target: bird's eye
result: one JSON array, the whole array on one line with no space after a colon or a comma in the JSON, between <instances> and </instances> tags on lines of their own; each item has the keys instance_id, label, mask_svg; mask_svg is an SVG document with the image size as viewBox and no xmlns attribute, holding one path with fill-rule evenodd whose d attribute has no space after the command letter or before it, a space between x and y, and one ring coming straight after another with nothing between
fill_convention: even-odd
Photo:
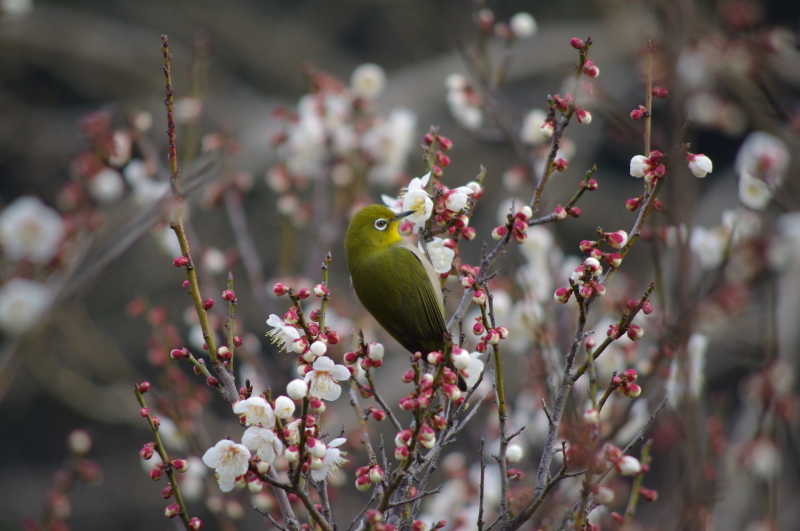
<instances>
[{"instance_id":1,"label":"bird's eye","mask_svg":"<svg viewBox=\"0 0 800 531\"><path fill-rule=\"evenodd\" d=\"M382 218L377 220L376 220L374 224L374 227L379 230L385 230L388 225L388 221Z\"/></svg>"}]
</instances>

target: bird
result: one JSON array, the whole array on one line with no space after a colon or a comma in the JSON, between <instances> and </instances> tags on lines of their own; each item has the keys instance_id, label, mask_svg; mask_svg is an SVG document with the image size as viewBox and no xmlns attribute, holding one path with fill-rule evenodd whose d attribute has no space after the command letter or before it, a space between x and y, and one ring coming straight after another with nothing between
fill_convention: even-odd
<instances>
[{"instance_id":1,"label":"bird","mask_svg":"<svg viewBox=\"0 0 800 531\"><path fill-rule=\"evenodd\" d=\"M399 234L399 225L404 218L414 213L414 210L397 213L382 205L369 205L360 209L351 220L345 236L346 261L355 293L364 307L389 334L411 353L421 352L424 356L433 351L443 351L446 332L445 311L439 275L426 257Z\"/></svg>"}]
</instances>

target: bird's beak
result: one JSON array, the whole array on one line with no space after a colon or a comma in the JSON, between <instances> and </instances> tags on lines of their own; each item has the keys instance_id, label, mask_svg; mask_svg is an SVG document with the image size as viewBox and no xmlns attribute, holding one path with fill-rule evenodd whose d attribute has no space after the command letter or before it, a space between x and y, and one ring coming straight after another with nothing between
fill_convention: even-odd
<instances>
[{"instance_id":1,"label":"bird's beak","mask_svg":"<svg viewBox=\"0 0 800 531\"><path fill-rule=\"evenodd\" d=\"M409 210L407 211L401 212L396 215L391 221L396 221L405 218L410 215L416 213L416 210Z\"/></svg>"}]
</instances>

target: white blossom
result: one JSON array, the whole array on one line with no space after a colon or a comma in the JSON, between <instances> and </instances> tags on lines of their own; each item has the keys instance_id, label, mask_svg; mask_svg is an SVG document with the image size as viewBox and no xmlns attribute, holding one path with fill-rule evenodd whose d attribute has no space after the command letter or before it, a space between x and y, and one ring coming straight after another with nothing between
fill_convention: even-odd
<instances>
[{"instance_id":1,"label":"white blossom","mask_svg":"<svg viewBox=\"0 0 800 531\"><path fill-rule=\"evenodd\" d=\"M13 278L0 288L0 330L9 335L19 335L28 331L38 324L52 303L53 294L50 288L39 282L21 278Z\"/></svg>"},{"instance_id":2,"label":"white blossom","mask_svg":"<svg viewBox=\"0 0 800 531\"><path fill-rule=\"evenodd\" d=\"M752 176L746 172L742 172L739 177L738 189L740 202L749 208L756 210L764 210L772 198L772 192L765 182Z\"/></svg>"},{"instance_id":3,"label":"white blossom","mask_svg":"<svg viewBox=\"0 0 800 531\"><path fill-rule=\"evenodd\" d=\"M537 30L537 24L533 16L526 12L519 12L512 16L509 22L509 26L514 36L518 38L525 39L534 36Z\"/></svg>"},{"instance_id":4,"label":"white blossom","mask_svg":"<svg viewBox=\"0 0 800 531\"><path fill-rule=\"evenodd\" d=\"M466 376L464 376L465 381L468 388L472 388L477 382L483 371L485 366L482 360L480 359L481 353L477 352L473 352L470 354L471 362L466 371Z\"/></svg>"},{"instance_id":5,"label":"white blossom","mask_svg":"<svg viewBox=\"0 0 800 531\"><path fill-rule=\"evenodd\" d=\"M445 201L445 205L447 209L454 212L458 212L466 208L470 196L474 193L474 189L464 186L449 191Z\"/></svg>"},{"instance_id":6,"label":"white blossom","mask_svg":"<svg viewBox=\"0 0 800 531\"><path fill-rule=\"evenodd\" d=\"M274 314L271 314L266 323L274 328L265 334L270 338L273 344L278 344L283 343L280 347L283 351L287 352L291 350L293 341L300 338L300 334L295 326L285 323L281 318Z\"/></svg>"},{"instance_id":7,"label":"white blossom","mask_svg":"<svg viewBox=\"0 0 800 531\"><path fill-rule=\"evenodd\" d=\"M242 437L242 444L262 460L272 464L275 460L276 456L282 454L284 450L284 445L272 430L255 426L251 426L245 432Z\"/></svg>"},{"instance_id":8,"label":"white blossom","mask_svg":"<svg viewBox=\"0 0 800 531\"><path fill-rule=\"evenodd\" d=\"M275 424L275 414L270 404L262 396L252 396L244 400L240 400L235 403L233 407L234 413L245 418L245 424L248 426L259 426L263 428L272 428Z\"/></svg>"},{"instance_id":9,"label":"white blossom","mask_svg":"<svg viewBox=\"0 0 800 531\"><path fill-rule=\"evenodd\" d=\"M644 177L645 172L649 167L649 159L642 155L637 155L631 158L630 165L630 175L639 178Z\"/></svg>"},{"instance_id":10,"label":"white blossom","mask_svg":"<svg viewBox=\"0 0 800 531\"><path fill-rule=\"evenodd\" d=\"M384 70L379 65L368 63L359 66L353 71L350 81L350 88L353 93L358 96L367 99L373 99L382 93L385 86L386 78Z\"/></svg>"},{"instance_id":11,"label":"white blossom","mask_svg":"<svg viewBox=\"0 0 800 531\"><path fill-rule=\"evenodd\" d=\"M394 185L399 177L403 174L408 155L415 146L417 118L412 111L402 108L396 108L391 111L385 121L379 122L364 134L361 141L362 148L375 160L368 174L368 181L386 186Z\"/></svg>"},{"instance_id":12,"label":"white blossom","mask_svg":"<svg viewBox=\"0 0 800 531\"><path fill-rule=\"evenodd\" d=\"M341 388L337 381L342 381L350 378L350 372L344 365L335 364L329 357L323 356L317 359L312 366L313 370L307 373L305 377L305 381L309 386L309 395L330 401L336 400L341 395Z\"/></svg>"},{"instance_id":13,"label":"white blossom","mask_svg":"<svg viewBox=\"0 0 800 531\"><path fill-rule=\"evenodd\" d=\"M789 151L784 141L779 138L764 132L758 131L748 135L737 153L735 164L736 172L741 176L746 174L767 184L769 189L773 189L783 181L789 161Z\"/></svg>"},{"instance_id":14,"label":"white blossom","mask_svg":"<svg viewBox=\"0 0 800 531\"><path fill-rule=\"evenodd\" d=\"M300 379L293 379L287 386L287 393L289 397L294 400L300 400L304 398L308 395L308 386L304 380Z\"/></svg>"},{"instance_id":15,"label":"white blossom","mask_svg":"<svg viewBox=\"0 0 800 531\"><path fill-rule=\"evenodd\" d=\"M5 258L12 261L29 260L36 264L47 264L55 257L59 250L64 234L64 224L60 215L53 209L47 206L39 199L33 196L24 196L17 199L0 214L0 242Z\"/></svg>"},{"instance_id":16,"label":"white blossom","mask_svg":"<svg viewBox=\"0 0 800 531\"><path fill-rule=\"evenodd\" d=\"M705 155L701 154L691 156L687 166L695 177L702 178L706 176L707 174L712 172L713 166L711 159Z\"/></svg>"},{"instance_id":17,"label":"white blossom","mask_svg":"<svg viewBox=\"0 0 800 531\"><path fill-rule=\"evenodd\" d=\"M90 178L88 186L89 192L92 197L101 204L111 204L120 200L125 192L125 186L124 181L119 172L111 168L104 168Z\"/></svg>"},{"instance_id":18,"label":"white blossom","mask_svg":"<svg viewBox=\"0 0 800 531\"><path fill-rule=\"evenodd\" d=\"M412 179L403 195L402 211L408 211L413 210L415 213L408 216L407 219L419 227L423 225L431 215L433 210L433 202L425 188L432 174L429 172L421 178L416 178Z\"/></svg>"},{"instance_id":19,"label":"white blossom","mask_svg":"<svg viewBox=\"0 0 800 531\"><path fill-rule=\"evenodd\" d=\"M427 243L427 248L431 263L434 269L438 273L443 274L450 271L455 253L452 249L444 246L444 239L434 237L431 241ZM417 244L424 255L424 253L421 242Z\"/></svg>"},{"instance_id":20,"label":"white blossom","mask_svg":"<svg viewBox=\"0 0 800 531\"><path fill-rule=\"evenodd\" d=\"M690 241L690 248L698 258L701 268L708 270L716 268L722 263L727 245L727 240L719 231L707 229L703 227L695 227L692 231Z\"/></svg>"},{"instance_id":21,"label":"white blossom","mask_svg":"<svg viewBox=\"0 0 800 531\"><path fill-rule=\"evenodd\" d=\"M335 475L348 460L343 456L347 454L337 448L347 440L340 437L332 440L328 444L320 467L311 471L312 480L320 481L325 479L330 476Z\"/></svg>"},{"instance_id":22,"label":"white blossom","mask_svg":"<svg viewBox=\"0 0 800 531\"><path fill-rule=\"evenodd\" d=\"M521 140L525 143L531 145L540 145L546 142L549 138L542 132L542 127L545 123L547 117L547 113L540 109L533 109L527 113L523 120L519 135Z\"/></svg>"},{"instance_id":23,"label":"white blossom","mask_svg":"<svg viewBox=\"0 0 800 531\"><path fill-rule=\"evenodd\" d=\"M628 455L624 455L615 463L615 467L620 475L627 476L632 476L638 474L641 470L641 464L635 457Z\"/></svg>"},{"instance_id":24,"label":"white blossom","mask_svg":"<svg viewBox=\"0 0 800 531\"><path fill-rule=\"evenodd\" d=\"M287 396L281 395L275 400L275 404L274 411L277 418L284 419L288 419L295 413L296 405L292 399ZM297 380L304 384L301 380Z\"/></svg>"},{"instance_id":25,"label":"white blossom","mask_svg":"<svg viewBox=\"0 0 800 531\"><path fill-rule=\"evenodd\" d=\"M251 454L248 448L244 445L235 443L227 439L223 439L214 446L206 451L202 458L204 464L210 468L214 468L221 491L226 492L233 490L236 478L246 473L248 469L248 464Z\"/></svg>"}]
</instances>

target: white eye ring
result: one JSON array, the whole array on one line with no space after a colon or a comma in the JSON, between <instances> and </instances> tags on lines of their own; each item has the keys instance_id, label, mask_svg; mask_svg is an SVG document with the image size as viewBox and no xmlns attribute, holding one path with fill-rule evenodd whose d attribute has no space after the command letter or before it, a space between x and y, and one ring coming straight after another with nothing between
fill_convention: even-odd
<instances>
[{"instance_id":1,"label":"white eye ring","mask_svg":"<svg viewBox=\"0 0 800 531\"><path fill-rule=\"evenodd\" d=\"M374 227L377 229L382 231L385 230L388 225L388 223L386 219L380 218L374 222Z\"/></svg>"}]
</instances>

